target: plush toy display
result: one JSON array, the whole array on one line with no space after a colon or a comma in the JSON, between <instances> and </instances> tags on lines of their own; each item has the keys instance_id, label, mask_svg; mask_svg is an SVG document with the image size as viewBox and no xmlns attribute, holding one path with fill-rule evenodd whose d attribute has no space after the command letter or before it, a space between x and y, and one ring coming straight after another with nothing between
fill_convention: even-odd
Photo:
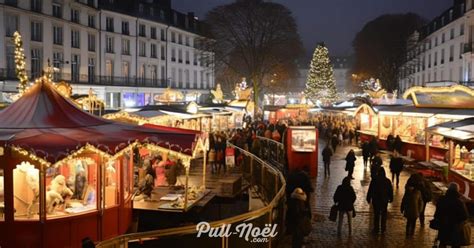
<instances>
[{"instance_id":1,"label":"plush toy display","mask_svg":"<svg viewBox=\"0 0 474 248\"><path fill-rule=\"evenodd\" d=\"M72 190L68 188L66 184L66 180L64 176L63 175L59 175L55 177L51 182L50 190L54 191L60 194L62 198L71 197L73 194Z\"/></svg>"},{"instance_id":2,"label":"plush toy display","mask_svg":"<svg viewBox=\"0 0 474 248\"><path fill-rule=\"evenodd\" d=\"M54 213L55 207L63 203L64 203L64 199L62 198L60 194L53 190L51 190L46 193L46 210L48 214L50 214Z\"/></svg>"}]
</instances>

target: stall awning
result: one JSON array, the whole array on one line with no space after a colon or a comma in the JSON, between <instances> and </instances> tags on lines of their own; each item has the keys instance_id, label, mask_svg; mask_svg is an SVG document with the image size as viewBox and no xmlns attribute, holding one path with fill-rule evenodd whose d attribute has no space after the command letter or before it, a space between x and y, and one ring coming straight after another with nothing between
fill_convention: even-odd
<instances>
[{"instance_id":1,"label":"stall awning","mask_svg":"<svg viewBox=\"0 0 474 248\"><path fill-rule=\"evenodd\" d=\"M194 133L180 132L118 123L95 116L78 109L74 104L57 92L52 84L44 80L31 87L23 96L0 113L0 136L6 138L0 141L9 146L14 146L35 154L48 162L53 163L65 157L69 154L89 144L103 151L112 155L136 141L144 143L150 143L185 154L191 155L194 143L198 137Z\"/></svg>"},{"instance_id":2,"label":"stall awning","mask_svg":"<svg viewBox=\"0 0 474 248\"><path fill-rule=\"evenodd\" d=\"M432 133L441 135L445 137L457 140L463 141L467 141L474 140L474 118L470 118L462 120L453 122L448 122L440 124L430 127L425 130Z\"/></svg>"}]
</instances>

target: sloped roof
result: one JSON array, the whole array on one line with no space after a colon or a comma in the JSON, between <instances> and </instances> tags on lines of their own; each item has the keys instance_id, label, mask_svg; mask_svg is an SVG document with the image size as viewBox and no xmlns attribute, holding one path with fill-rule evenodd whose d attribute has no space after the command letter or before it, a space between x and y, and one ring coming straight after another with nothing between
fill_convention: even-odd
<instances>
[{"instance_id":1,"label":"sloped roof","mask_svg":"<svg viewBox=\"0 0 474 248\"><path fill-rule=\"evenodd\" d=\"M14 103L0 113L0 140L8 145L18 146L35 154L53 163L68 155L72 151L79 149L88 143L105 152L113 154L124 148L133 141L150 142L165 148L191 155L198 135L196 133L184 132L178 129L168 129L157 127L153 128L126 124L111 121L89 114L78 108L71 102L58 93L49 82L39 82Z\"/></svg>"}]
</instances>

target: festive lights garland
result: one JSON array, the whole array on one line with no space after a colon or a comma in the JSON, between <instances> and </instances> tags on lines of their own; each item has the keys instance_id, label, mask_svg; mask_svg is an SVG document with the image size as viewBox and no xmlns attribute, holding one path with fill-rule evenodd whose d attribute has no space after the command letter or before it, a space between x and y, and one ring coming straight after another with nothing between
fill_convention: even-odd
<instances>
[{"instance_id":1,"label":"festive lights garland","mask_svg":"<svg viewBox=\"0 0 474 248\"><path fill-rule=\"evenodd\" d=\"M20 94L23 94L27 87L28 81L28 77L26 71L26 67L25 58L22 40L20 33L17 30L13 35L12 39L15 45L15 57L16 71L16 75L20 82L19 83L18 89Z\"/></svg>"}]
</instances>

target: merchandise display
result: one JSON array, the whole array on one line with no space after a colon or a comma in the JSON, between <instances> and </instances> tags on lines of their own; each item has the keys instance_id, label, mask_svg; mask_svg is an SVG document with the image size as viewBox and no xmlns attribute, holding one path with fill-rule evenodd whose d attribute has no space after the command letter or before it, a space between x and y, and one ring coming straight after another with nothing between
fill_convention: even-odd
<instances>
[{"instance_id":1,"label":"merchandise display","mask_svg":"<svg viewBox=\"0 0 474 248\"><path fill-rule=\"evenodd\" d=\"M29 163L24 161L17 165L13 171L14 189L14 197L15 219L21 220L34 219L39 219L39 195L40 191L39 182L39 170L35 168L35 166Z\"/></svg>"},{"instance_id":2,"label":"merchandise display","mask_svg":"<svg viewBox=\"0 0 474 248\"><path fill-rule=\"evenodd\" d=\"M451 169L455 171L459 174L470 180L474 181L474 150L473 148L470 152L465 146L458 145L455 146L454 153L454 161L452 166Z\"/></svg>"}]
</instances>

